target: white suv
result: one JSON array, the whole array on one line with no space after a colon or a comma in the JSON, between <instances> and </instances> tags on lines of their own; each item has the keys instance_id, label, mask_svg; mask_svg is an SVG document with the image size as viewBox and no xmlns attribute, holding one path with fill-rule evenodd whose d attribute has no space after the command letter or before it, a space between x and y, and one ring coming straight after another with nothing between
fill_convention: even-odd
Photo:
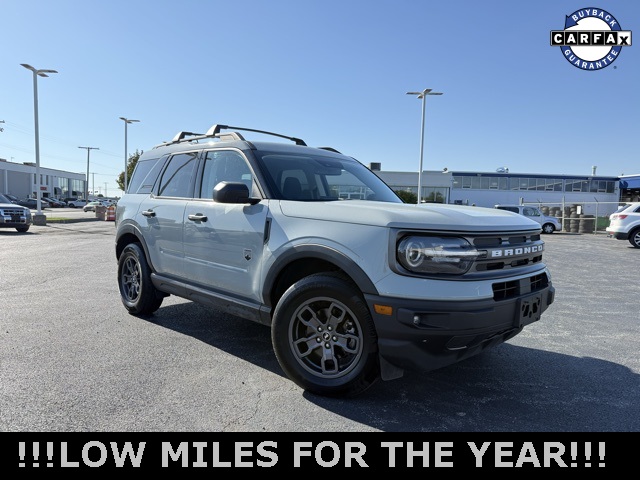
<instances>
[{"instance_id":1,"label":"white suv","mask_svg":"<svg viewBox=\"0 0 640 480\"><path fill-rule=\"evenodd\" d=\"M640 248L640 202L630 204L622 210L610 215L610 225L606 228L606 232L609 237L621 240L628 240L634 248Z\"/></svg>"},{"instance_id":2,"label":"white suv","mask_svg":"<svg viewBox=\"0 0 640 480\"><path fill-rule=\"evenodd\" d=\"M379 379L390 380L402 376L405 369L433 370L471 357L520 333L525 326L537 321L554 299L554 288L544 260L540 225L526 218L495 209L439 204L419 205L405 204L374 172L355 159L330 148L311 148L301 139L252 129L215 125L205 134L181 132L172 140L142 153L116 211L116 240L117 278L122 304L132 315L147 316L158 310L167 295L176 295L269 326L274 353L285 374L302 388L319 395L350 397L362 393ZM238 132L220 133L227 128L283 138L293 143L247 140Z\"/></svg>"},{"instance_id":3,"label":"white suv","mask_svg":"<svg viewBox=\"0 0 640 480\"><path fill-rule=\"evenodd\" d=\"M540 210L540 209L534 206L524 205L495 205L494 208L513 212L524 216L536 222L541 225L543 233L548 234L562 230L562 226L559 220L555 217L544 215Z\"/></svg>"},{"instance_id":4,"label":"white suv","mask_svg":"<svg viewBox=\"0 0 640 480\"><path fill-rule=\"evenodd\" d=\"M83 199L75 199L67 202L67 206L71 208L81 208L87 205L87 201Z\"/></svg>"}]
</instances>

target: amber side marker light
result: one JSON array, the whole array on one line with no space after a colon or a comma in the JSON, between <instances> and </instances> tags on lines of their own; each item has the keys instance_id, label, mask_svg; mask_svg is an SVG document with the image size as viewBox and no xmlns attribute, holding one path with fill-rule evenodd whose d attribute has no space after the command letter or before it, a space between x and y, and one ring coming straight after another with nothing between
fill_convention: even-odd
<instances>
[{"instance_id":1,"label":"amber side marker light","mask_svg":"<svg viewBox=\"0 0 640 480\"><path fill-rule=\"evenodd\" d=\"M390 306L382 305L375 304L374 307L376 313L383 315L392 315L394 309Z\"/></svg>"}]
</instances>

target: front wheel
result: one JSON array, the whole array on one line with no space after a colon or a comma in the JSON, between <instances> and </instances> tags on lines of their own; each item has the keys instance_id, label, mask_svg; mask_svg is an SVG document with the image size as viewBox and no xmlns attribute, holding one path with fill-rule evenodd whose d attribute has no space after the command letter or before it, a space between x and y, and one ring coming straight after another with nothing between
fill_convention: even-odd
<instances>
[{"instance_id":1,"label":"front wheel","mask_svg":"<svg viewBox=\"0 0 640 480\"><path fill-rule=\"evenodd\" d=\"M629 241L632 246L636 248L640 248L640 229L637 229L631 233L629 237Z\"/></svg>"},{"instance_id":2,"label":"front wheel","mask_svg":"<svg viewBox=\"0 0 640 480\"><path fill-rule=\"evenodd\" d=\"M118 268L118 281L121 298L123 304L130 314L135 315L149 315L156 311L161 305L164 297L153 285L151 279L151 271L142 248L137 243L133 243L126 246L119 257Z\"/></svg>"},{"instance_id":3,"label":"front wheel","mask_svg":"<svg viewBox=\"0 0 640 480\"><path fill-rule=\"evenodd\" d=\"M380 379L380 370L377 352L377 338L372 318L362 295L352 282L337 274L314 274L298 281L285 292L275 308L272 326L272 342L277 359L287 376L303 389L315 394L334 397L351 397L361 394Z\"/></svg>"},{"instance_id":4,"label":"front wheel","mask_svg":"<svg viewBox=\"0 0 640 480\"><path fill-rule=\"evenodd\" d=\"M542 228L543 233L548 234L552 234L555 230L555 228L553 224L549 223L545 224L544 224Z\"/></svg>"}]
</instances>

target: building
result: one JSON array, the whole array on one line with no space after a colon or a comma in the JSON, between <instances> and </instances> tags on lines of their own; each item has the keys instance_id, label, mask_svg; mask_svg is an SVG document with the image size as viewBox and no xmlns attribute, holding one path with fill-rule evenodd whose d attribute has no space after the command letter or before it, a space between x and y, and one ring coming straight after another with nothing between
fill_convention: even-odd
<instances>
[{"instance_id":1,"label":"building","mask_svg":"<svg viewBox=\"0 0 640 480\"><path fill-rule=\"evenodd\" d=\"M635 202L640 202L640 174L634 175L623 175L619 176L620 180L621 201L630 203Z\"/></svg>"},{"instance_id":2,"label":"building","mask_svg":"<svg viewBox=\"0 0 640 480\"><path fill-rule=\"evenodd\" d=\"M0 192L12 194L19 198L37 197L37 187L41 192L41 198L53 197L62 199L84 197L86 178L85 174L40 167L40 182L38 183L36 176L36 164L31 162L20 163L10 162L4 159L0 159Z\"/></svg>"},{"instance_id":3,"label":"building","mask_svg":"<svg viewBox=\"0 0 640 480\"><path fill-rule=\"evenodd\" d=\"M621 200L621 185L625 185L620 177L590 175L586 176L572 175L514 173L505 168L495 172L443 171L424 171L422 177L422 202L429 202L492 207L497 204L533 204L544 206L561 208L578 205L581 213L600 216L608 215L616 210ZM399 172L376 170L377 175L394 190L404 190L417 193L418 172ZM625 181L640 190L640 175ZM370 168L374 170L381 164L371 164Z\"/></svg>"}]
</instances>

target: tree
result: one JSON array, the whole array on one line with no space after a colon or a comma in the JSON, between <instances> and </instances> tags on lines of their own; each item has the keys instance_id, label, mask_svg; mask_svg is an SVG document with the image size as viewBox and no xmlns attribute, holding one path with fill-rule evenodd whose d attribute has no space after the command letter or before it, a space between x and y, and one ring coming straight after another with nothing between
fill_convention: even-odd
<instances>
[{"instance_id":1,"label":"tree","mask_svg":"<svg viewBox=\"0 0 640 480\"><path fill-rule=\"evenodd\" d=\"M144 152L136 150L134 154L129 155L127 163L127 186L129 182L134 169L140 156ZM116 177L116 182L121 190L124 191L124 172L121 172L117 178Z\"/></svg>"},{"instance_id":2,"label":"tree","mask_svg":"<svg viewBox=\"0 0 640 480\"><path fill-rule=\"evenodd\" d=\"M404 202L405 203L412 204L416 204L417 202L417 195L414 193L410 191L404 190L396 190L395 192Z\"/></svg>"}]
</instances>

